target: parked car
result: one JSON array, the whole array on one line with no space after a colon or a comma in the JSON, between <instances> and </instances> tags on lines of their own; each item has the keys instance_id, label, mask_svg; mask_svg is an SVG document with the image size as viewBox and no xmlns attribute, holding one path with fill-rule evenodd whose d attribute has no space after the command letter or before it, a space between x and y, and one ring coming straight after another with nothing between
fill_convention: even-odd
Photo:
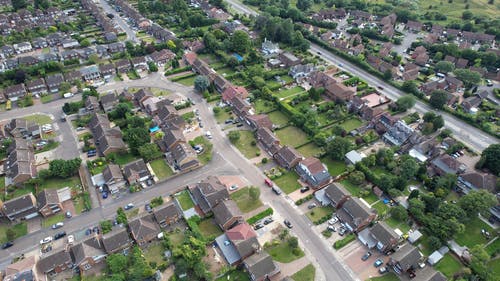
<instances>
[{"instance_id":1,"label":"parked car","mask_svg":"<svg viewBox=\"0 0 500 281\"><path fill-rule=\"evenodd\" d=\"M291 229L293 226L290 221L286 220L284 220L284 224L289 228Z\"/></svg>"},{"instance_id":2,"label":"parked car","mask_svg":"<svg viewBox=\"0 0 500 281\"><path fill-rule=\"evenodd\" d=\"M382 259L378 259L374 262L374 266L376 267L379 267L384 263Z\"/></svg>"},{"instance_id":3,"label":"parked car","mask_svg":"<svg viewBox=\"0 0 500 281\"><path fill-rule=\"evenodd\" d=\"M52 237L48 236L50 237L46 237L40 241L40 243L41 245L46 244L52 242L53 238L52 240Z\"/></svg>"},{"instance_id":4,"label":"parked car","mask_svg":"<svg viewBox=\"0 0 500 281\"><path fill-rule=\"evenodd\" d=\"M97 226L95 226L92 231L97 234L101 233L100 232L99 227Z\"/></svg>"},{"instance_id":5,"label":"parked car","mask_svg":"<svg viewBox=\"0 0 500 281\"><path fill-rule=\"evenodd\" d=\"M273 185L272 190L276 195L280 195L282 192L279 187L275 186L274 187Z\"/></svg>"},{"instance_id":6,"label":"parked car","mask_svg":"<svg viewBox=\"0 0 500 281\"><path fill-rule=\"evenodd\" d=\"M345 235L346 231L347 230L343 227L340 227L339 230L339 232L338 232L340 236L341 236Z\"/></svg>"},{"instance_id":7,"label":"parked car","mask_svg":"<svg viewBox=\"0 0 500 281\"><path fill-rule=\"evenodd\" d=\"M231 185L229 189L231 191L237 190L239 188L238 185L234 184L235 185Z\"/></svg>"},{"instance_id":8,"label":"parked car","mask_svg":"<svg viewBox=\"0 0 500 281\"><path fill-rule=\"evenodd\" d=\"M333 218L329 220L328 219L328 224L331 225L332 225L338 222L338 218L335 216L333 216Z\"/></svg>"},{"instance_id":9,"label":"parked car","mask_svg":"<svg viewBox=\"0 0 500 281\"><path fill-rule=\"evenodd\" d=\"M386 266L381 267L379 269L379 273L383 274L387 272L388 272L388 267Z\"/></svg>"},{"instance_id":10,"label":"parked car","mask_svg":"<svg viewBox=\"0 0 500 281\"><path fill-rule=\"evenodd\" d=\"M103 200L104 199L108 198L108 192L107 191L103 191L102 196Z\"/></svg>"},{"instance_id":11,"label":"parked car","mask_svg":"<svg viewBox=\"0 0 500 281\"><path fill-rule=\"evenodd\" d=\"M487 86L489 87L493 86L493 84L491 80L487 79L486 82Z\"/></svg>"},{"instance_id":12,"label":"parked car","mask_svg":"<svg viewBox=\"0 0 500 281\"><path fill-rule=\"evenodd\" d=\"M301 193L304 193L310 190L309 186L304 186L306 187L302 187L300 190Z\"/></svg>"},{"instance_id":13,"label":"parked car","mask_svg":"<svg viewBox=\"0 0 500 281\"><path fill-rule=\"evenodd\" d=\"M7 242L3 244L2 244L1 248L4 249L6 249L11 247L15 244L11 241L9 241Z\"/></svg>"},{"instance_id":14,"label":"parked car","mask_svg":"<svg viewBox=\"0 0 500 281\"><path fill-rule=\"evenodd\" d=\"M361 258L361 260L365 261L369 259L369 257L373 254L369 251L365 253Z\"/></svg>"},{"instance_id":15,"label":"parked car","mask_svg":"<svg viewBox=\"0 0 500 281\"><path fill-rule=\"evenodd\" d=\"M318 206L317 205L316 203L312 203L308 205L308 209L312 209Z\"/></svg>"},{"instance_id":16,"label":"parked car","mask_svg":"<svg viewBox=\"0 0 500 281\"><path fill-rule=\"evenodd\" d=\"M66 218L71 218L72 216L71 212L70 211L66 211L66 215L65 213Z\"/></svg>"},{"instance_id":17,"label":"parked car","mask_svg":"<svg viewBox=\"0 0 500 281\"><path fill-rule=\"evenodd\" d=\"M151 203L147 203L145 206L145 210L150 213L152 212L152 208L150 204Z\"/></svg>"},{"instance_id":18,"label":"parked car","mask_svg":"<svg viewBox=\"0 0 500 281\"><path fill-rule=\"evenodd\" d=\"M244 124L243 123L239 123L235 126L240 127L244 126Z\"/></svg>"},{"instance_id":19,"label":"parked car","mask_svg":"<svg viewBox=\"0 0 500 281\"><path fill-rule=\"evenodd\" d=\"M52 249L52 245L50 244L46 244L42 246L41 251L42 253L46 253L51 251Z\"/></svg>"},{"instance_id":20,"label":"parked car","mask_svg":"<svg viewBox=\"0 0 500 281\"><path fill-rule=\"evenodd\" d=\"M66 237L66 232L62 231L64 232L60 232L55 235L54 236L54 240L57 240L63 238L65 235Z\"/></svg>"},{"instance_id":21,"label":"parked car","mask_svg":"<svg viewBox=\"0 0 500 281\"><path fill-rule=\"evenodd\" d=\"M74 235L69 235L67 238L68 245L69 244L73 244L74 242Z\"/></svg>"},{"instance_id":22,"label":"parked car","mask_svg":"<svg viewBox=\"0 0 500 281\"><path fill-rule=\"evenodd\" d=\"M90 228L89 228L85 231L85 235L90 235L92 233L92 229Z\"/></svg>"},{"instance_id":23,"label":"parked car","mask_svg":"<svg viewBox=\"0 0 500 281\"><path fill-rule=\"evenodd\" d=\"M266 178L265 180L265 184L269 186L269 187L273 187L274 184L273 183L270 179Z\"/></svg>"},{"instance_id":24,"label":"parked car","mask_svg":"<svg viewBox=\"0 0 500 281\"><path fill-rule=\"evenodd\" d=\"M269 218L264 219L263 224L264 222L264 226L265 225L269 224L274 221L271 217L267 217Z\"/></svg>"},{"instance_id":25,"label":"parked car","mask_svg":"<svg viewBox=\"0 0 500 281\"><path fill-rule=\"evenodd\" d=\"M124 208L124 210L129 210L133 208L134 208L134 204L132 203L128 203Z\"/></svg>"},{"instance_id":26,"label":"parked car","mask_svg":"<svg viewBox=\"0 0 500 281\"><path fill-rule=\"evenodd\" d=\"M226 121L225 119L225 124L229 124L233 123L233 119L227 119Z\"/></svg>"},{"instance_id":27,"label":"parked car","mask_svg":"<svg viewBox=\"0 0 500 281\"><path fill-rule=\"evenodd\" d=\"M200 128L203 128L204 127L202 123L200 121L199 124L198 124Z\"/></svg>"},{"instance_id":28,"label":"parked car","mask_svg":"<svg viewBox=\"0 0 500 281\"><path fill-rule=\"evenodd\" d=\"M334 226L330 225L328 225L327 228L327 230L334 232L336 231L336 228Z\"/></svg>"},{"instance_id":29,"label":"parked car","mask_svg":"<svg viewBox=\"0 0 500 281\"><path fill-rule=\"evenodd\" d=\"M262 228L265 226L262 224L257 224L254 226L254 230L257 230Z\"/></svg>"},{"instance_id":30,"label":"parked car","mask_svg":"<svg viewBox=\"0 0 500 281\"><path fill-rule=\"evenodd\" d=\"M63 222L59 222L57 223L52 225L51 227L52 229L56 229L60 228L64 226L64 223Z\"/></svg>"}]
</instances>

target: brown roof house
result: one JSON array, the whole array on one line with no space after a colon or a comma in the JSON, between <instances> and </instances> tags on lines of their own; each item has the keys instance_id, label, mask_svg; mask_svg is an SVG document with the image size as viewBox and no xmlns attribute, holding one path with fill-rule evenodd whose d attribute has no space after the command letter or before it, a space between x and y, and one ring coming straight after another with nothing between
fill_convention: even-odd
<instances>
[{"instance_id":1,"label":"brown roof house","mask_svg":"<svg viewBox=\"0 0 500 281\"><path fill-rule=\"evenodd\" d=\"M257 114L255 115L250 115L246 118L252 128L256 130L262 127L268 127L266 128L271 129L273 128L273 124L268 115L266 114Z\"/></svg>"},{"instance_id":2,"label":"brown roof house","mask_svg":"<svg viewBox=\"0 0 500 281\"><path fill-rule=\"evenodd\" d=\"M244 267L248 272L252 281L262 281L267 280L280 272L278 265L274 263L271 256L265 251L260 251L251 256L244 260Z\"/></svg>"},{"instance_id":3,"label":"brown roof house","mask_svg":"<svg viewBox=\"0 0 500 281\"><path fill-rule=\"evenodd\" d=\"M188 144L184 142L179 142L173 146L170 152L170 157L166 157L171 159L170 163L177 169L181 171L188 171L197 167L200 165L197 155L193 148Z\"/></svg>"},{"instance_id":4,"label":"brown roof house","mask_svg":"<svg viewBox=\"0 0 500 281\"><path fill-rule=\"evenodd\" d=\"M37 263L37 267L39 271L45 274L56 274L72 268L73 264L72 258L69 252L65 250L61 250L61 251L53 253L40 259Z\"/></svg>"},{"instance_id":5,"label":"brown roof house","mask_svg":"<svg viewBox=\"0 0 500 281\"><path fill-rule=\"evenodd\" d=\"M248 96L249 95L247 89L241 86L229 85L222 93L222 100L226 102L229 102L233 97L238 96L243 99L246 99Z\"/></svg>"},{"instance_id":6,"label":"brown roof house","mask_svg":"<svg viewBox=\"0 0 500 281\"><path fill-rule=\"evenodd\" d=\"M466 168L466 166L454 158L447 154L444 154L440 156L431 161L431 166L436 174L443 176L446 174L457 174L465 172Z\"/></svg>"},{"instance_id":7,"label":"brown roof house","mask_svg":"<svg viewBox=\"0 0 500 281\"><path fill-rule=\"evenodd\" d=\"M290 170L294 168L303 158L303 156L294 148L290 146L286 145L282 147L274 154L274 158L280 166Z\"/></svg>"},{"instance_id":8,"label":"brown roof house","mask_svg":"<svg viewBox=\"0 0 500 281\"><path fill-rule=\"evenodd\" d=\"M2 213L6 217L11 221L21 220L25 220L33 218L38 216L38 211L35 197L31 192L29 194L14 198L10 200L3 202L0 201L0 205Z\"/></svg>"},{"instance_id":9,"label":"brown roof house","mask_svg":"<svg viewBox=\"0 0 500 281\"><path fill-rule=\"evenodd\" d=\"M25 96L27 92L25 87L24 84L18 84L16 85L10 86L4 89L3 93L7 99L9 99L12 101L16 101L20 98Z\"/></svg>"},{"instance_id":10,"label":"brown roof house","mask_svg":"<svg viewBox=\"0 0 500 281\"><path fill-rule=\"evenodd\" d=\"M37 275L36 264L36 256L29 256L9 265L6 266L3 277L3 281L36 281L43 280Z\"/></svg>"},{"instance_id":11,"label":"brown roof house","mask_svg":"<svg viewBox=\"0 0 500 281\"><path fill-rule=\"evenodd\" d=\"M385 253L395 248L398 244L400 240L400 236L388 225L384 222L380 221L371 228L363 230L358 236L359 240L364 244L371 248L374 247L381 252ZM366 232L367 236L360 234Z\"/></svg>"},{"instance_id":12,"label":"brown roof house","mask_svg":"<svg viewBox=\"0 0 500 281\"><path fill-rule=\"evenodd\" d=\"M317 189L327 184L331 181L331 176L328 171L327 167L318 159L314 157L308 157L297 164L295 168L297 172L301 178L301 180L310 185L312 188Z\"/></svg>"},{"instance_id":13,"label":"brown roof house","mask_svg":"<svg viewBox=\"0 0 500 281\"><path fill-rule=\"evenodd\" d=\"M281 147L279 139L276 136L270 129L266 127L263 127L258 129L256 133L256 137L257 139L269 155L273 156L273 155L279 151Z\"/></svg>"},{"instance_id":14,"label":"brown roof house","mask_svg":"<svg viewBox=\"0 0 500 281\"><path fill-rule=\"evenodd\" d=\"M108 93L100 98L100 103L105 113L106 112L107 113L113 110L116 105L118 105L119 101L118 97L113 93Z\"/></svg>"},{"instance_id":15,"label":"brown roof house","mask_svg":"<svg viewBox=\"0 0 500 281\"><path fill-rule=\"evenodd\" d=\"M355 90L347 86L346 86L342 83L330 83L325 86L325 92L328 97L333 100L346 101L351 100L354 96L356 92Z\"/></svg>"},{"instance_id":16,"label":"brown roof house","mask_svg":"<svg viewBox=\"0 0 500 281\"><path fill-rule=\"evenodd\" d=\"M14 142L10 145L7 151L8 152L7 161L4 162L4 169L6 177L6 185L12 184L17 185L22 183L36 176L36 169L35 165L33 148L30 142L20 138L15 138Z\"/></svg>"},{"instance_id":17,"label":"brown roof house","mask_svg":"<svg viewBox=\"0 0 500 281\"><path fill-rule=\"evenodd\" d=\"M241 211L236 204L235 200L228 199L230 200L225 200L217 204L212 210L214 214L215 220L220 228L225 231L243 222L244 221L242 212Z\"/></svg>"},{"instance_id":18,"label":"brown roof house","mask_svg":"<svg viewBox=\"0 0 500 281\"><path fill-rule=\"evenodd\" d=\"M105 183L109 190L112 194L117 192L121 189L125 188L127 183L125 179L119 166L120 165L113 164L109 164L103 171L102 173Z\"/></svg>"},{"instance_id":19,"label":"brown roof house","mask_svg":"<svg viewBox=\"0 0 500 281\"><path fill-rule=\"evenodd\" d=\"M195 185L189 188L191 194L197 206L203 214L207 214L218 204L224 200L229 199L229 194L225 185L224 186L216 176L210 176Z\"/></svg>"},{"instance_id":20,"label":"brown roof house","mask_svg":"<svg viewBox=\"0 0 500 281\"><path fill-rule=\"evenodd\" d=\"M26 83L26 88L32 95L46 93L47 91L47 87L43 78L39 78Z\"/></svg>"},{"instance_id":21,"label":"brown roof house","mask_svg":"<svg viewBox=\"0 0 500 281\"><path fill-rule=\"evenodd\" d=\"M152 178L151 174L146 164L142 158L137 160L136 160L127 164L123 167L123 173L127 181L130 185L135 184L139 184L148 180Z\"/></svg>"},{"instance_id":22,"label":"brown roof house","mask_svg":"<svg viewBox=\"0 0 500 281\"><path fill-rule=\"evenodd\" d=\"M83 241L71 247L70 252L75 266L78 266L81 272L86 271L90 269L95 265L105 260L107 255L101 242L99 236L94 236Z\"/></svg>"},{"instance_id":23,"label":"brown roof house","mask_svg":"<svg viewBox=\"0 0 500 281\"><path fill-rule=\"evenodd\" d=\"M358 232L365 228L369 224L376 219L377 215L367 206L358 198L351 198L343 203L341 208L337 210L337 215L342 222L344 222L348 230L354 232Z\"/></svg>"},{"instance_id":24,"label":"brown roof house","mask_svg":"<svg viewBox=\"0 0 500 281\"><path fill-rule=\"evenodd\" d=\"M245 120L248 124L250 122L246 120L246 117L253 114L253 109L249 102L247 100L243 99L238 96L236 96L231 99L230 103L232 106L234 112L241 120Z\"/></svg>"},{"instance_id":25,"label":"brown roof house","mask_svg":"<svg viewBox=\"0 0 500 281\"><path fill-rule=\"evenodd\" d=\"M422 256L418 248L408 243L406 243L397 251L392 255L388 264L392 265L392 267L396 273L400 275L406 273L412 274L418 268L418 264L421 260Z\"/></svg>"},{"instance_id":26,"label":"brown roof house","mask_svg":"<svg viewBox=\"0 0 500 281\"><path fill-rule=\"evenodd\" d=\"M101 241L102 241L102 245L104 249L107 254L112 254L116 253L121 252L129 248L133 245L133 241L132 241L126 228L124 227L114 228L111 232L109 232L103 235Z\"/></svg>"},{"instance_id":27,"label":"brown roof house","mask_svg":"<svg viewBox=\"0 0 500 281\"><path fill-rule=\"evenodd\" d=\"M351 196L350 192L343 187L342 184L334 182L327 186L325 190L325 195L330 201L332 206L336 209L338 209L342 207L343 203L350 199L352 197Z\"/></svg>"},{"instance_id":28,"label":"brown roof house","mask_svg":"<svg viewBox=\"0 0 500 281\"><path fill-rule=\"evenodd\" d=\"M181 213L177 205L174 201L171 201L164 205L156 207L153 210L153 214L155 218L157 223L163 228L173 224L177 222L181 219Z\"/></svg>"},{"instance_id":29,"label":"brown roof house","mask_svg":"<svg viewBox=\"0 0 500 281\"><path fill-rule=\"evenodd\" d=\"M297 58L296 56L291 53L287 52L282 52L284 53L280 53L278 57L281 62L285 64L286 67L291 67L297 65L301 63L301 59Z\"/></svg>"},{"instance_id":30,"label":"brown roof house","mask_svg":"<svg viewBox=\"0 0 500 281\"><path fill-rule=\"evenodd\" d=\"M149 55L149 56L154 63L158 66L162 66L168 62L168 61L173 59L175 58L175 54L171 51L167 49L164 49L160 51L156 51Z\"/></svg>"},{"instance_id":31,"label":"brown roof house","mask_svg":"<svg viewBox=\"0 0 500 281\"><path fill-rule=\"evenodd\" d=\"M46 189L40 192L37 196L37 200L38 210L43 217L47 217L55 214L59 212L63 209L63 203L66 201L71 200L71 190L67 187L60 189Z\"/></svg>"},{"instance_id":32,"label":"brown roof house","mask_svg":"<svg viewBox=\"0 0 500 281\"><path fill-rule=\"evenodd\" d=\"M154 220L153 214L148 214L138 218L130 222L129 223L129 228L132 237L140 247L154 240L161 231L158 225Z\"/></svg>"},{"instance_id":33,"label":"brown roof house","mask_svg":"<svg viewBox=\"0 0 500 281\"><path fill-rule=\"evenodd\" d=\"M85 109L90 112L99 111L99 103L97 97L93 96L88 96L85 101Z\"/></svg>"}]
</instances>

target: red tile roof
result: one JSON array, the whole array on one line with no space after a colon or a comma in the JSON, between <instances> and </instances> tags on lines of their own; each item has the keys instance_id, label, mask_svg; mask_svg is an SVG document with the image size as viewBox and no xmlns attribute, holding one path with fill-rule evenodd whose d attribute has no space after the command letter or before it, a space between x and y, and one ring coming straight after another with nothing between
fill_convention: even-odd
<instances>
[{"instance_id":1,"label":"red tile roof","mask_svg":"<svg viewBox=\"0 0 500 281\"><path fill-rule=\"evenodd\" d=\"M231 229L226 231L226 235L231 241L242 240L246 240L250 238L255 237L257 236L255 232L252 228L248 223L243 223L236 226Z\"/></svg>"}]
</instances>

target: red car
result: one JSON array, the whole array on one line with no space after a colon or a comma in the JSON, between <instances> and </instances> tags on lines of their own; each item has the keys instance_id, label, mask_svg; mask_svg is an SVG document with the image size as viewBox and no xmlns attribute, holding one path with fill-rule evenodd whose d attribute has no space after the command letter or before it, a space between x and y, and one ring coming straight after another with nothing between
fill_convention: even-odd
<instances>
[{"instance_id":1,"label":"red car","mask_svg":"<svg viewBox=\"0 0 500 281\"><path fill-rule=\"evenodd\" d=\"M269 187L273 187L273 183L270 179L266 178L265 180L265 184L269 186Z\"/></svg>"}]
</instances>

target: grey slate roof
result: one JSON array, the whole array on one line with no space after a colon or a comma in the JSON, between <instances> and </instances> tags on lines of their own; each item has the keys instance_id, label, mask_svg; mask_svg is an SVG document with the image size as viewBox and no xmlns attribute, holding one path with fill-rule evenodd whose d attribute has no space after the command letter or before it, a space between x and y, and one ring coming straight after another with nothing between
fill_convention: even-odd
<instances>
[{"instance_id":1,"label":"grey slate roof","mask_svg":"<svg viewBox=\"0 0 500 281\"><path fill-rule=\"evenodd\" d=\"M132 242L131 238L130 238L127 230L125 226L121 228L117 228L108 233L104 234L102 237L102 243L104 248L107 253L112 253L131 244Z\"/></svg>"}]
</instances>

